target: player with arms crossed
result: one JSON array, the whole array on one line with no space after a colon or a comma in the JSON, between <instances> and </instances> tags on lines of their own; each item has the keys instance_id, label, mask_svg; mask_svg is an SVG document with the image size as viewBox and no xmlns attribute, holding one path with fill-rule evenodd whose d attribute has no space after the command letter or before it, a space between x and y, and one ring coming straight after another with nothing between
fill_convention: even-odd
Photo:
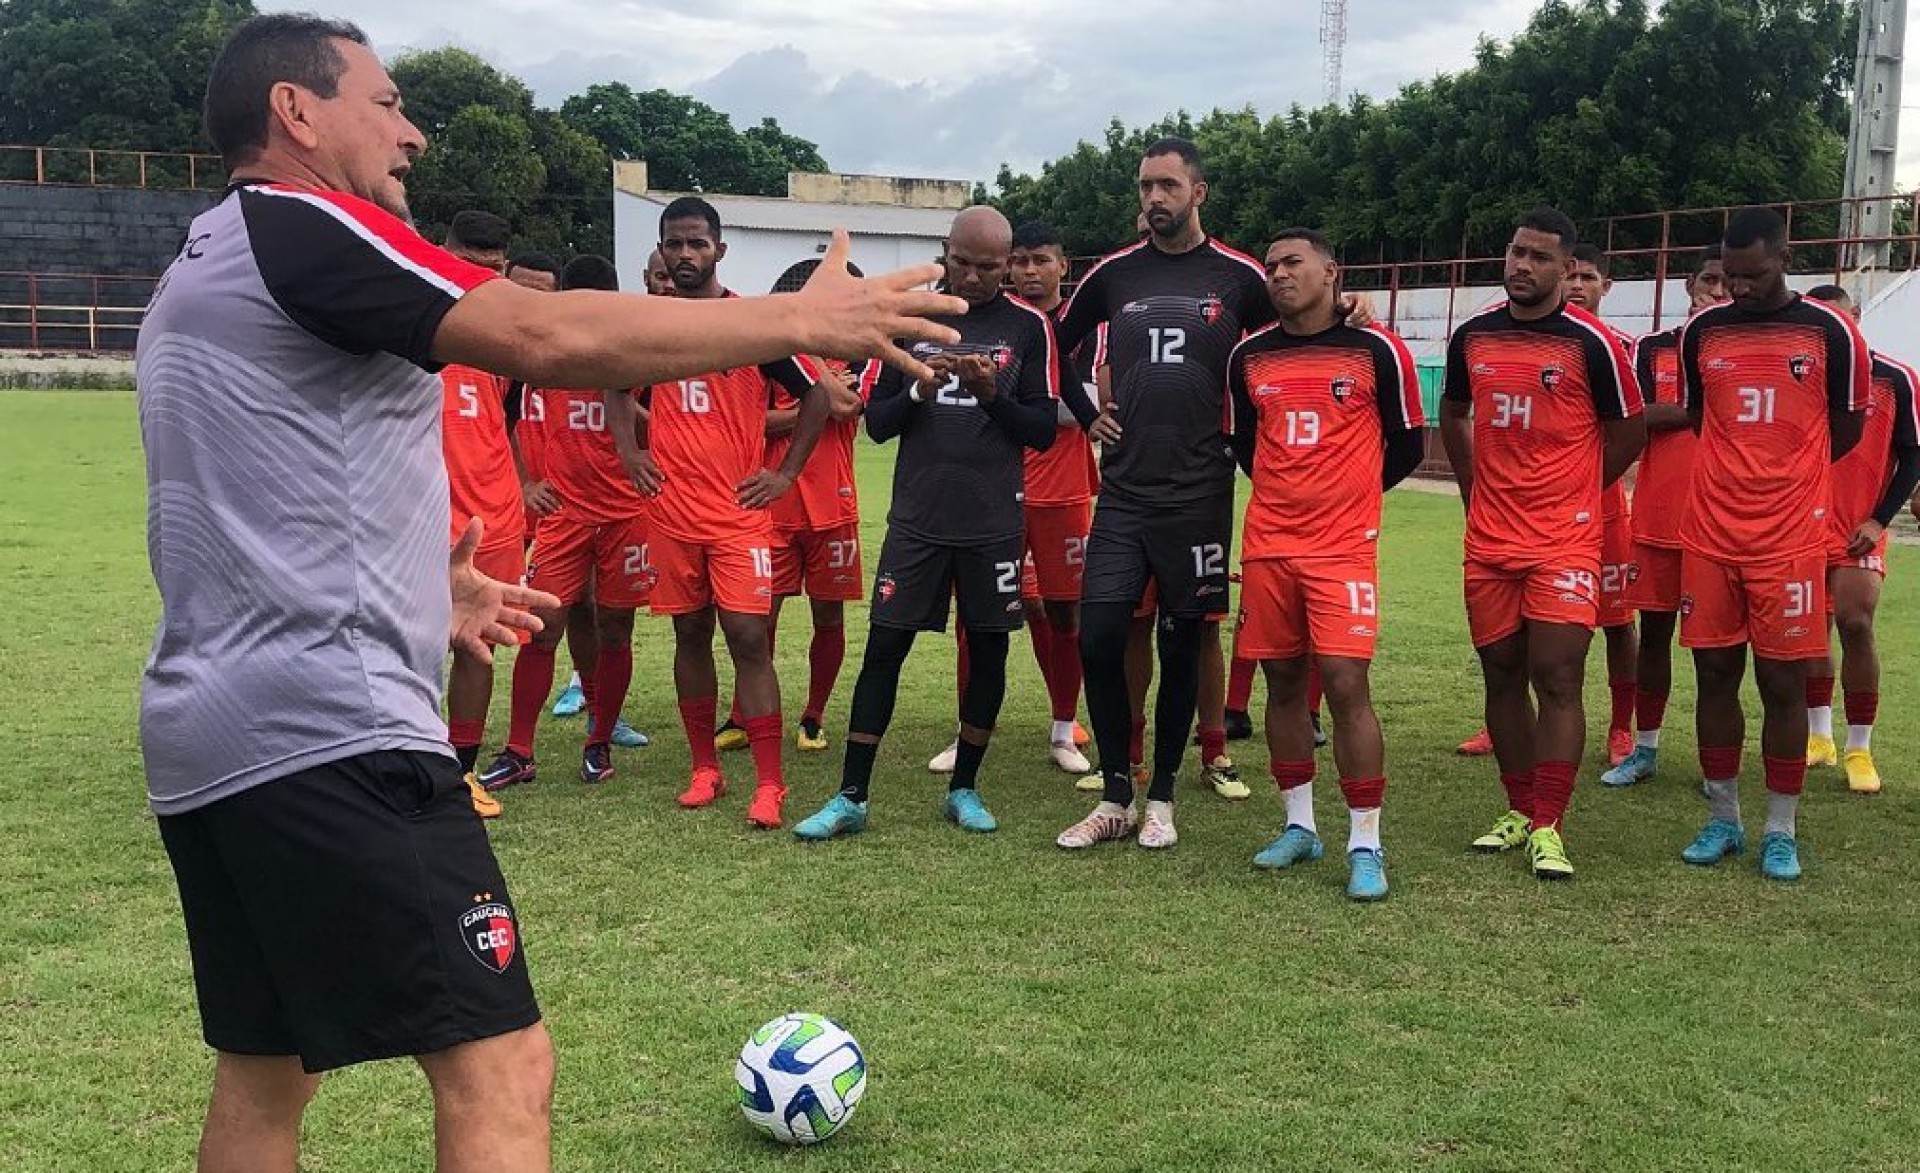
<instances>
[{"instance_id":1,"label":"player with arms crossed","mask_svg":"<svg viewBox=\"0 0 1920 1173\"><path fill-rule=\"evenodd\" d=\"M1762 746L1768 813L1760 854L1762 877L1790 882L1801 876L1795 816L1807 766L1806 681L1810 665L1827 654L1827 554L1835 544L1832 466L1859 442L1871 379L1870 354L1850 316L1792 292L1784 277L1790 254L1784 222L1767 208L1748 208L1731 217L1722 243L1729 302L1698 313L1682 330L1679 359L1687 407L1701 439L1683 527L1681 644L1693 650L1698 688L1697 731L1710 819L1681 855L1690 864L1710 866L1746 848L1736 789L1746 728L1739 695L1750 644L1763 711Z\"/></svg>"},{"instance_id":2,"label":"player with arms crossed","mask_svg":"<svg viewBox=\"0 0 1920 1173\"><path fill-rule=\"evenodd\" d=\"M1915 422L1916 374L1911 367L1873 351L1871 392L1861 441L1833 469L1835 546L1828 565L1829 612L1841 644L1847 736L1843 765L1850 792L1878 794L1883 784L1871 753L1871 733L1878 711L1880 674L1874 623L1886 571L1887 529L1920 484L1920 431ZM1832 727L1834 665L1830 653L1809 669L1807 696L1809 725L1808 764L1833 766L1837 756ZM1826 285L1807 291L1805 297L1832 305L1859 321L1859 307L1840 286Z\"/></svg>"},{"instance_id":3,"label":"player with arms crossed","mask_svg":"<svg viewBox=\"0 0 1920 1173\"><path fill-rule=\"evenodd\" d=\"M1672 678L1672 648L1682 593L1679 524L1688 498L1697 440L1687 415L1679 380L1678 345L1680 326L1642 338L1634 347L1636 376L1643 395L1649 437L1640 464L1632 514L1636 575L1628 587L1627 602L1640 616L1635 702L1635 747L1626 759L1602 775L1603 785L1622 788L1653 778ZM1692 314L1720 301L1724 292L1719 245L1706 248L1699 269L1686 281Z\"/></svg>"},{"instance_id":4,"label":"player with arms crossed","mask_svg":"<svg viewBox=\"0 0 1920 1173\"><path fill-rule=\"evenodd\" d=\"M1103 796L1093 812L1057 837L1060 847L1077 850L1139 832L1140 845L1153 850L1174 846L1173 798L1177 772L1194 723L1200 682L1201 626L1227 597L1235 466L1227 440L1226 359L1245 333L1275 320L1261 265L1207 237L1198 218L1208 192L1198 152L1187 140L1168 138L1150 145L1138 169L1139 195L1151 231L1147 239L1106 258L1086 275L1060 320L1060 344L1070 352L1106 323L1113 403L1093 425L1092 435L1103 442L1102 489L1089 536L1082 601L1081 651L1088 707L1103 776ZM1128 766L1129 705L1125 667L1128 627L1150 579L1157 585L1159 678L1152 768L1143 823Z\"/></svg>"},{"instance_id":5,"label":"player with arms crossed","mask_svg":"<svg viewBox=\"0 0 1920 1173\"><path fill-rule=\"evenodd\" d=\"M1424 455L1424 421L1417 370L1404 342L1383 329L1347 327L1338 308L1339 271L1330 241L1314 229L1283 231L1267 252L1267 284L1280 321L1242 340L1229 359L1228 379L1235 424L1232 439L1237 461L1253 480L1245 521L1237 656L1262 663L1269 683L1265 722L1272 774L1285 800L1287 824L1281 836L1254 857L1256 867L1279 869L1320 858L1323 852L1313 813L1314 739L1306 708L1308 661L1315 660L1334 716L1334 754L1350 816L1348 896L1366 902L1385 898L1387 882L1380 839L1380 810L1386 784L1383 734L1370 698L1369 669L1375 648L1379 610L1377 553L1384 492L1413 472Z\"/></svg>"},{"instance_id":6,"label":"player with arms crossed","mask_svg":"<svg viewBox=\"0 0 1920 1173\"><path fill-rule=\"evenodd\" d=\"M962 341L927 354L936 378L913 382L890 368L868 367L867 431L877 443L900 437L887 535L877 566L868 644L854 694L840 792L794 830L802 840L824 840L865 829L873 764L896 705L900 673L918 631L944 631L951 596L958 596L959 623L967 630L970 663L956 761L945 802L945 816L966 831L988 833L999 825L978 796L978 773L1004 697L1010 633L1021 625L1020 572L1025 530L1021 503L1025 449L1044 449L1055 440L1058 357L1048 316L1002 291L1012 235L1004 216L989 207L973 207L954 217L945 248L946 288L967 301L968 313L950 320Z\"/></svg>"},{"instance_id":7,"label":"player with arms crossed","mask_svg":"<svg viewBox=\"0 0 1920 1173\"><path fill-rule=\"evenodd\" d=\"M651 601L653 613L672 616L676 642L674 678L694 768L679 803L689 809L709 806L727 789L715 747L718 686L712 645L716 625L724 635L736 672L739 701L758 779L746 819L762 829L780 827L785 793L779 682L772 661L770 617L773 597L773 523L767 507L788 491L817 444L827 420L831 391L817 383L830 376L810 358L790 358L766 364L718 370L651 388L648 448L637 440L631 401L611 392L606 398L610 426L633 484L652 497L650 561L656 576ZM673 277L676 300L713 300L733 297L719 282L717 266L727 250L718 213L705 199L683 195L661 211L659 247ZM783 388L801 403L790 445L778 468L763 467L767 414L775 385Z\"/></svg>"},{"instance_id":8,"label":"player with arms crossed","mask_svg":"<svg viewBox=\"0 0 1920 1173\"><path fill-rule=\"evenodd\" d=\"M1502 852L1525 845L1536 878L1565 880L1573 875L1560 829L1573 789L1586 731L1582 696L1586 656L1598 613L1604 487L1616 481L1645 446L1641 398L1620 338L1591 314L1566 304L1563 286L1577 238L1572 222L1556 209L1540 208L1521 217L1505 255L1504 284L1508 298L1464 321L1449 342L1440 431L1467 507L1464 580L1469 624L1486 683L1486 719L1510 808L1472 846L1482 852Z\"/></svg>"}]
</instances>

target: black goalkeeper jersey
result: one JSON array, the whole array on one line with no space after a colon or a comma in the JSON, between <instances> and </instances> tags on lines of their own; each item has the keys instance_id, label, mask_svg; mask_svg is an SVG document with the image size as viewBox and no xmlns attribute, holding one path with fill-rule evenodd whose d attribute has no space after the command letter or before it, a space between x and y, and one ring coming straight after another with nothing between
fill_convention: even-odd
<instances>
[{"instance_id":1,"label":"black goalkeeper jersey","mask_svg":"<svg viewBox=\"0 0 1920 1173\"><path fill-rule=\"evenodd\" d=\"M1105 351L1117 417L1125 433L1119 443L1103 446L1102 497L1147 507L1201 501L1232 494L1235 465L1226 436L1230 410L1225 391L1229 353L1247 333L1276 320L1261 267L1256 261L1209 238L1190 252L1168 255L1148 240L1105 258L1085 276L1057 326L1062 347L1070 352L1104 323L1107 328Z\"/></svg>"},{"instance_id":2,"label":"black goalkeeper jersey","mask_svg":"<svg viewBox=\"0 0 1920 1173\"><path fill-rule=\"evenodd\" d=\"M913 383L895 367L870 364L865 375L870 392L868 432L876 442L900 436L888 525L931 543L966 544L1020 534L1024 529L1024 448L1048 448L1055 435L1060 370L1052 326L1045 313L1003 292L965 315L931 319L958 329L963 340L945 347L917 344L913 353L924 360L938 353L987 355L995 364L997 397L985 407L952 377L942 386L919 388L920 403L912 402Z\"/></svg>"}]
</instances>

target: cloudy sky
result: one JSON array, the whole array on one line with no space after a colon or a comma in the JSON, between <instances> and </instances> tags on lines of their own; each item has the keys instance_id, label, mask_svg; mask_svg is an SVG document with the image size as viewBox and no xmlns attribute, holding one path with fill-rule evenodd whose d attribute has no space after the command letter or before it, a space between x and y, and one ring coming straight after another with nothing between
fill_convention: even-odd
<instances>
[{"instance_id":1,"label":"cloudy sky","mask_svg":"<svg viewBox=\"0 0 1920 1173\"><path fill-rule=\"evenodd\" d=\"M600 80L689 92L729 113L740 127L771 114L788 130L818 143L830 165L840 171L990 180L1003 160L1024 171L1101 135L1110 116L1134 125L1182 107L1194 113L1250 103L1265 114L1321 100L1320 5L1312 0L1212 1L1127 5L1105 0L824 0L801 6L786 0L469 0L338 0L260 7L317 9L359 22L386 56L405 48L465 47L523 79L550 106ZM1387 97L1405 82L1467 66L1481 35L1504 39L1521 29L1539 0L1353 0L1346 66L1346 90ZM1908 132L1901 175L1920 174L1920 126ZM1919 77L1906 90L1920 95Z\"/></svg>"}]
</instances>

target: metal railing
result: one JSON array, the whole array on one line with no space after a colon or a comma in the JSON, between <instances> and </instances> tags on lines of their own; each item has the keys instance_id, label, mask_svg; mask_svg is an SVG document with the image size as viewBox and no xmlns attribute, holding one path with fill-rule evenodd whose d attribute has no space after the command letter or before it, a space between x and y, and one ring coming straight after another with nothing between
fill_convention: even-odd
<instances>
[{"instance_id":1,"label":"metal railing","mask_svg":"<svg viewBox=\"0 0 1920 1173\"><path fill-rule=\"evenodd\" d=\"M0 350L124 352L134 349L142 315L159 278L87 274L43 274L0 271Z\"/></svg>"},{"instance_id":2,"label":"metal railing","mask_svg":"<svg viewBox=\"0 0 1920 1173\"><path fill-rule=\"evenodd\" d=\"M0 183L154 189L218 191L225 184L226 173L218 155L192 153L39 146L0 145Z\"/></svg>"}]
</instances>

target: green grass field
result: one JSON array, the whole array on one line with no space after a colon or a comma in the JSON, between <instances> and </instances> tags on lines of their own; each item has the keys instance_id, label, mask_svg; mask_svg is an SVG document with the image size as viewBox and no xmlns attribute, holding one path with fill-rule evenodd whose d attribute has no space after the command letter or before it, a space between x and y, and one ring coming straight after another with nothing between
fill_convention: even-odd
<instances>
[{"instance_id":1,"label":"green grass field","mask_svg":"<svg viewBox=\"0 0 1920 1173\"><path fill-rule=\"evenodd\" d=\"M1450 754L1477 725L1479 688L1459 599L1457 502L1403 490L1391 500L1383 560L1386 626L1374 682L1390 747L1386 834L1394 896L1371 908L1342 900L1344 819L1326 760L1319 795L1328 859L1284 878L1254 874L1247 860L1280 826L1272 787L1235 806L1186 784L1178 849L1154 856L1127 845L1068 856L1051 839L1087 805L1044 760L1045 698L1023 640L1014 651L1012 697L982 780L1003 832L966 838L939 819L940 784L922 766L952 731L952 642L923 639L876 779L873 829L855 840L810 847L745 828L740 788L714 809L688 814L672 803L688 767L671 693L666 628L643 620L631 717L657 744L620 755L618 781L596 790L570 780L581 725L551 721L540 736L551 779L512 792L492 834L519 904L532 970L560 1050L555 1159L561 1170L937 1170L1920 1168L1920 1042L1915 679L1919 559L1899 548L1883 611L1883 798L1852 800L1836 772L1816 772L1802 814L1809 877L1797 887L1762 884L1749 861L1697 872L1676 859L1699 819L1688 686L1675 698L1661 781L1623 794L1602 791L1592 743L1568 828L1579 879L1542 886L1513 858L1474 858L1463 847L1501 807L1491 766ZM158 1172L189 1168L212 1062L200 1039L173 881L143 799L135 699L157 603L144 559L141 452L129 394L0 394L0 575L14 614L0 626L0 734L11 751L0 814L0 1168ZM869 1093L847 1133L815 1151L789 1152L758 1140L732 1107L732 1057L753 1026L791 1008L829 1013L858 1035L873 1065ZM431 1148L427 1088L409 1064L337 1074L309 1114L306 1169L334 1173L426 1168ZM856 609L848 668L828 721L837 752L789 760L796 814L831 792L864 622ZM891 452L863 450L869 552L878 548ZM780 648L790 705L804 689L804 611ZM318 906L309 915L316 938L351 938L360 909ZM1748 748L1748 821L1760 811L1757 750ZM1264 748L1239 747L1249 780L1266 778ZM1596 662L1588 697L1596 730L1605 696ZM743 754L727 761L737 783L752 772ZM493 734L504 733L504 671Z\"/></svg>"}]
</instances>

